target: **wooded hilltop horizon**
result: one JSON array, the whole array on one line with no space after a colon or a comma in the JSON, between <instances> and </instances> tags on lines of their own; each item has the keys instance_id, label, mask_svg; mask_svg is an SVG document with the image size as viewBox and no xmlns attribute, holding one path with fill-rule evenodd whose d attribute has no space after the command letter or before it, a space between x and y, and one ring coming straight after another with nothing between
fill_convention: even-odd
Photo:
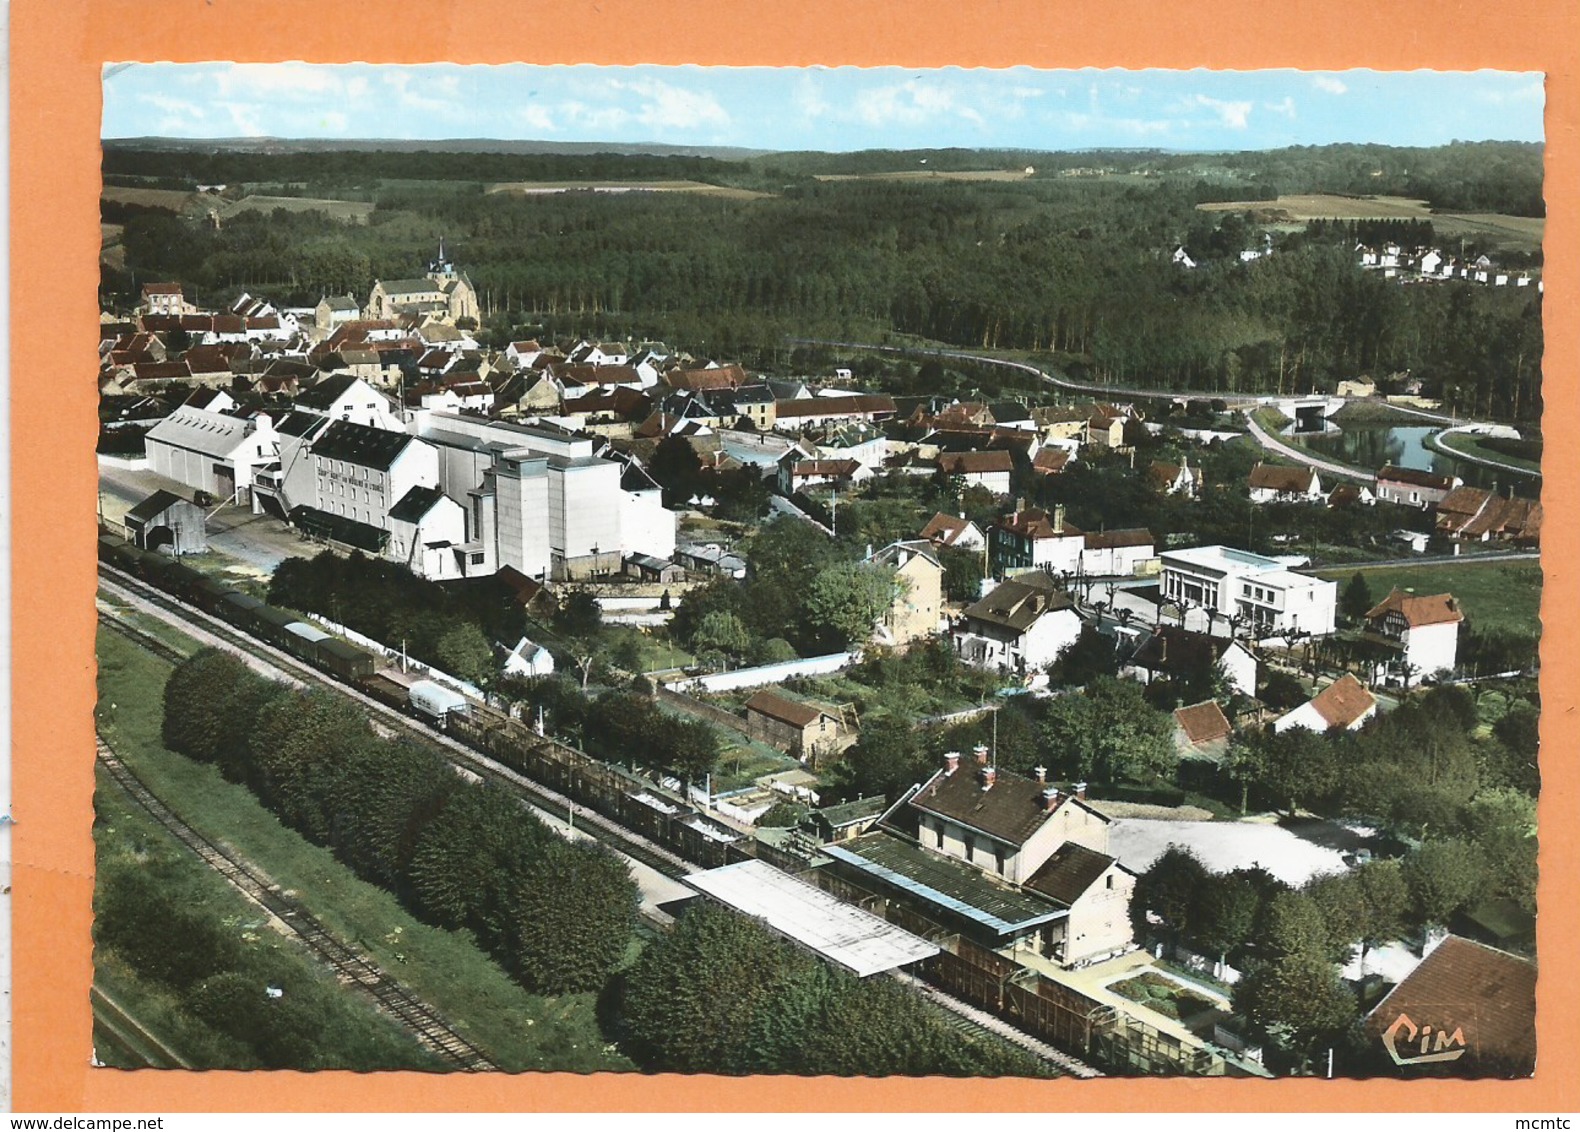
<instances>
[{"instance_id":1,"label":"wooded hilltop horizon","mask_svg":"<svg viewBox=\"0 0 1580 1132\"><path fill-rule=\"evenodd\" d=\"M1471 259L1484 253L1503 270L1540 273L1543 147L1538 143L1474 142L1419 149L1350 144L1243 152L932 150L765 154L727 159L682 152L493 152L482 149L314 147L143 139L104 142L106 255L100 298L107 308L130 307L144 282L177 280L203 305L216 306L244 291L303 306L343 292L364 299L374 280L417 275L439 242L479 291L486 340L497 346L517 337L634 337L782 373L792 336L1014 352L1071 377L1167 392L1185 388L1233 393L1330 390L1346 378L1407 373L1460 411L1526 421L1540 416L1541 298L1537 289L1453 283L1408 286L1360 268L1354 246L1394 241ZM128 189L176 190L192 200L149 207ZM363 202L366 223L336 219L328 204ZM246 197L293 198L292 207L229 208ZM1198 266L1187 270L1171 258L1182 246ZM1239 253L1271 247L1273 254L1243 263ZM217 201L197 186L225 185Z\"/></svg>"}]
</instances>

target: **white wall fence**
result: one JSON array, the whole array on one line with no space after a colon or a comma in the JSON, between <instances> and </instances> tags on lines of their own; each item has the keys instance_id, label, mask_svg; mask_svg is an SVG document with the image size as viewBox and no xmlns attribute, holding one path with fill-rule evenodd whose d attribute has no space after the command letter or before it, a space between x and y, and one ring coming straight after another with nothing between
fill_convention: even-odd
<instances>
[{"instance_id":1,"label":"white wall fence","mask_svg":"<svg viewBox=\"0 0 1580 1132\"><path fill-rule=\"evenodd\" d=\"M801 659L668 682L666 687L679 692L699 691L714 692L727 691L783 682L796 677L825 675L842 670L859 660L860 652L843 652L817 657Z\"/></svg>"},{"instance_id":2,"label":"white wall fence","mask_svg":"<svg viewBox=\"0 0 1580 1132\"><path fill-rule=\"evenodd\" d=\"M351 642L391 661L399 661L402 655L400 648L391 648L383 643L317 614L309 613L307 617L333 635L340 636ZM408 656L405 665L406 671L415 673L481 701L487 701L485 693L473 684L425 664Z\"/></svg>"}]
</instances>

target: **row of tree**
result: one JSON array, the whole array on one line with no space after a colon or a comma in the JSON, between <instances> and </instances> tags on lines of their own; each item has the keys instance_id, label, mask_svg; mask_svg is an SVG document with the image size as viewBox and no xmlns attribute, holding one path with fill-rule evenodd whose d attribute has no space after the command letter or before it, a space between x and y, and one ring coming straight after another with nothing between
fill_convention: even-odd
<instances>
[{"instance_id":1,"label":"row of tree","mask_svg":"<svg viewBox=\"0 0 1580 1132\"><path fill-rule=\"evenodd\" d=\"M471 931L480 945L531 990L554 994L599 988L621 958L635 927L638 894L622 861L594 842L562 840L498 787L465 783L436 753L408 741L379 738L359 709L333 694L290 690L258 676L228 654L204 650L177 666L165 687L163 737L167 748L217 766L228 779L246 784L283 822L330 849L360 876L387 889L432 924Z\"/></svg>"}]
</instances>

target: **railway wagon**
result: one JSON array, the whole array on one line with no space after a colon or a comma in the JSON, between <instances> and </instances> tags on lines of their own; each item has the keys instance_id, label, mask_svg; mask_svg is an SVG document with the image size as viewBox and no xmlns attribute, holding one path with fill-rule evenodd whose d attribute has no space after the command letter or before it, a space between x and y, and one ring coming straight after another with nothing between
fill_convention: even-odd
<instances>
[{"instance_id":1,"label":"railway wagon","mask_svg":"<svg viewBox=\"0 0 1580 1132\"><path fill-rule=\"evenodd\" d=\"M253 613L265 604L261 600L239 591L235 591L222 598L219 616L237 628L250 633L257 632L257 622Z\"/></svg>"},{"instance_id":2,"label":"railway wagon","mask_svg":"<svg viewBox=\"0 0 1580 1132\"><path fill-rule=\"evenodd\" d=\"M332 637L317 643L318 663L328 672L346 681L361 684L371 679L377 670L377 660L373 653L344 641Z\"/></svg>"},{"instance_id":3,"label":"railway wagon","mask_svg":"<svg viewBox=\"0 0 1580 1132\"><path fill-rule=\"evenodd\" d=\"M212 577L202 576L191 588L187 596L189 601L205 612L221 616L225 597L232 592L238 592L235 587Z\"/></svg>"}]
</instances>

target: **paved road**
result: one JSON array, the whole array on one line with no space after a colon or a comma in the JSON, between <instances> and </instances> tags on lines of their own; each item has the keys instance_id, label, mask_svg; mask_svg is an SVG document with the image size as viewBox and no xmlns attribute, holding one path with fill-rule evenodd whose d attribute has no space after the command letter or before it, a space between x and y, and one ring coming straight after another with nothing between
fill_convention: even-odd
<instances>
[{"instance_id":1,"label":"paved road","mask_svg":"<svg viewBox=\"0 0 1580 1132\"><path fill-rule=\"evenodd\" d=\"M1246 418L1250 433L1264 448L1308 466L1343 478L1356 479L1370 483L1376 480L1375 474L1323 459L1284 443L1265 430L1248 412Z\"/></svg>"}]
</instances>

